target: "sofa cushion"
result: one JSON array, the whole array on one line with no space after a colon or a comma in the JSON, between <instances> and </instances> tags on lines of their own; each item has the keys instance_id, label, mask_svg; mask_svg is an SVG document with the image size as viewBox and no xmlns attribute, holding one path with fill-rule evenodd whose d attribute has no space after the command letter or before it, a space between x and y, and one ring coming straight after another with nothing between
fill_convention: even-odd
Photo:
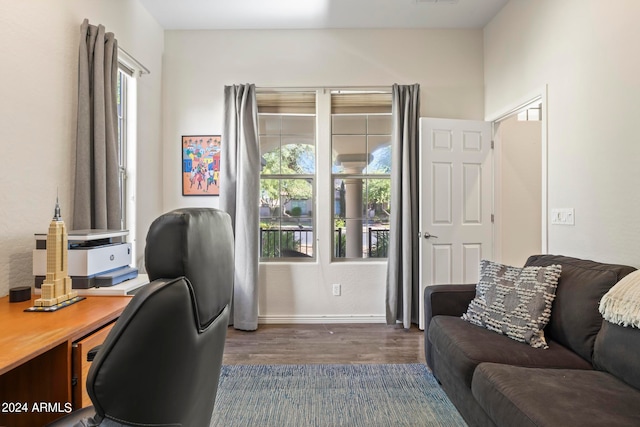
<instances>
[{"instance_id":1,"label":"sofa cushion","mask_svg":"<svg viewBox=\"0 0 640 427\"><path fill-rule=\"evenodd\" d=\"M602 324L602 318L598 310L598 306L601 298L609 289L623 277L636 269L628 266L601 263L592 261L563 256L551 255L535 255L528 259L525 266L548 266L554 264L562 264L562 271L559 281L549 323L545 330L545 336L573 350L587 360L591 362L595 338Z\"/></svg>"},{"instance_id":2,"label":"sofa cushion","mask_svg":"<svg viewBox=\"0 0 640 427\"><path fill-rule=\"evenodd\" d=\"M603 426L640 426L640 391L633 388L606 372L582 370L527 368L489 363L479 364L473 376L472 391L474 397L496 425L511 426Z\"/></svg>"},{"instance_id":3,"label":"sofa cushion","mask_svg":"<svg viewBox=\"0 0 640 427\"><path fill-rule=\"evenodd\" d=\"M431 322L429 330L429 337L434 348L441 355L445 355L446 360L441 361L444 367L458 377L467 387L471 387L472 376L477 365L483 362L491 362L511 364L520 366L586 369L592 369L591 364L561 345L552 341L548 342L549 348L545 350L536 349L467 322L458 317L448 316L435 316ZM438 378L438 373L434 368L434 373Z\"/></svg>"},{"instance_id":4,"label":"sofa cushion","mask_svg":"<svg viewBox=\"0 0 640 427\"><path fill-rule=\"evenodd\" d=\"M525 342L536 348L548 348L544 337L543 330L549 320L556 288L561 269L561 265L554 265L546 267L533 266L522 268L512 267L486 260L482 260L480 264L480 279L476 288L476 296L471 302L466 312L461 318L474 324L504 335L521 342Z\"/></svg>"},{"instance_id":5,"label":"sofa cushion","mask_svg":"<svg viewBox=\"0 0 640 427\"><path fill-rule=\"evenodd\" d=\"M594 358L594 365L597 369L607 371L633 387L640 389L640 365L639 361L640 349L640 329L632 327L625 327L605 321L595 341Z\"/></svg>"}]
</instances>

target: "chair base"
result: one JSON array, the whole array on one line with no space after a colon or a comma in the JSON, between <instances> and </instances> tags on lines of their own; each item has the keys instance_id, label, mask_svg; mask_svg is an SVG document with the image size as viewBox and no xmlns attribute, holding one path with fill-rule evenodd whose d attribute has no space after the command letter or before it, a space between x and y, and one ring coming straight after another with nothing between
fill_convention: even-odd
<instances>
[{"instance_id":1,"label":"chair base","mask_svg":"<svg viewBox=\"0 0 640 427\"><path fill-rule=\"evenodd\" d=\"M95 422L93 418L96 414L95 410L93 406L89 406L72 412L71 413L48 424L46 427L95 427L101 424Z\"/></svg>"}]
</instances>

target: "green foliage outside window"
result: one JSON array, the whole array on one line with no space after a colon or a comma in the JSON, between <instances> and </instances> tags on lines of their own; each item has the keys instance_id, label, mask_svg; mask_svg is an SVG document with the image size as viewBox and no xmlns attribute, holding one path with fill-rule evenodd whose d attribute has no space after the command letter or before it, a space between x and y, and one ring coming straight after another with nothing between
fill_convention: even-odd
<instances>
[{"instance_id":1,"label":"green foliage outside window","mask_svg":"<svg viewBox=\"0 0 640 427\"><path fill-rule=\"evenodd\" d=\"M314 146L307 144L290 144L264 154L263 158L265 162L262 172L262 176L277 175L297 175L314 174L315 160ZM279 206L283 206L292 200L306 200L312 198L314 189L306 179L261 179L261 205L269 206L272 210Z\"/></svg>"}]
</instances>

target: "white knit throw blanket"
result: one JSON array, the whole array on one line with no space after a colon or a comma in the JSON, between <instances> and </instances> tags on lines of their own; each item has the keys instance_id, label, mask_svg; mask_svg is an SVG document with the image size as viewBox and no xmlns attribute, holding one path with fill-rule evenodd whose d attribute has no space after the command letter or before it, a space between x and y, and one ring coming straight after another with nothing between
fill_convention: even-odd
<instances>
[{"instance_id":1,"label":"white knit throw blanket","mask_svg":"<svg viewBox=\"0 0 640 427\"><path fill-rule=\"evenodd\" d=\"M599 310L605 320L623 326L632 326L640 329L640 270L636 270L626 276L610 289L603 297L599 306Z\"/></svg>"}]
</instances>

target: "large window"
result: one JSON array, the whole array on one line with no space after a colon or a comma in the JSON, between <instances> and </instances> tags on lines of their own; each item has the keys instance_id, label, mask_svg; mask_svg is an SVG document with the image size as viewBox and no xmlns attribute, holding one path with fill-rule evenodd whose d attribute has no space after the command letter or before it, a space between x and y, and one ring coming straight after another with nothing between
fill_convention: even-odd
<instances>
[{"instance_id":1,"label":"large window","mask_svg":"<svg viewBox=\"0 0 640 427\"><path fill-rule=\"evenodd\" d=\"M128 119L127 115L128 109L127 101L128 93L128 79L131 77L121 69L119 69L117 79L117 90L116 95L118 134L119 173L120 184L121 228L126 230L126 218L127 208L126 203L127 199L126 184L127 152L127 129Z\"/></svg>"},{"instance_id":2,"label":"large window","mask_svg":"<svg viewBox=\"0 0 640 427\"><path fill-rule=\"evenodd\" d=\"M137 84L138 80L142 75L151 73L148 69L120 47L118 47L118 77L116 98L118 127L118 144L120 179L121 221L122 228L129 231L128 241L132 243L132 259L136 261L136 174L137 152L137 103L138 97Z\"/></svg>"},{"instance_id":3,"label":"large window","mask_svg":"<svg viewBox=\"0 0 640 427\"><path fill-rule=\"evenodd\" d=\"M258 92L259 132L262 166L260 180L260 252L262 261L315 261L318 257L318 241L330 242L330 260L380 259L387 256L389 216L391 156L391 97L389 93L372 93L317 90L313 92Z\"/></svg>"},{"instance_id":4,"label":"large window","mask_svg":"<svg viewBox=\"0 0 640 427\"><path fill-rule=\"evenodd\" d=\"M313 258L315 251L314 227L315 173L316 164L315 145L315 114L294 115L290 114L259 114L259 133L262 161L260 185L260 246L261 258Z\"/></svg>"},{"instance_id":5,"label":"large window","mask_svg":"<svg viewBox=\"0 0 640 427\"><path fill-rule=\"evenodd\" d=\"M116 98L118 129L118 144L121 214L121 228L129 231L128 239L132 244L132 259L136 259L135 235L136 231L136 217L135 200L136 177L135 173L136 155L136 146L137 118L136 114L137 106L137 83L134 70L119 61Z\"/></svg>"},{"instance_id":6,"label":"large window","mask_svg":"<svg viewBox=\"0 0 640 427\"><path fill-rule=\"evenodd\" d=\"M385 258L387 254L389 227L391 155L391 116L387 114L332 114L332 121L332 177L334 193L333 218L335 229L334 238L335 258Z\"/></svg>"}]
</instances>

